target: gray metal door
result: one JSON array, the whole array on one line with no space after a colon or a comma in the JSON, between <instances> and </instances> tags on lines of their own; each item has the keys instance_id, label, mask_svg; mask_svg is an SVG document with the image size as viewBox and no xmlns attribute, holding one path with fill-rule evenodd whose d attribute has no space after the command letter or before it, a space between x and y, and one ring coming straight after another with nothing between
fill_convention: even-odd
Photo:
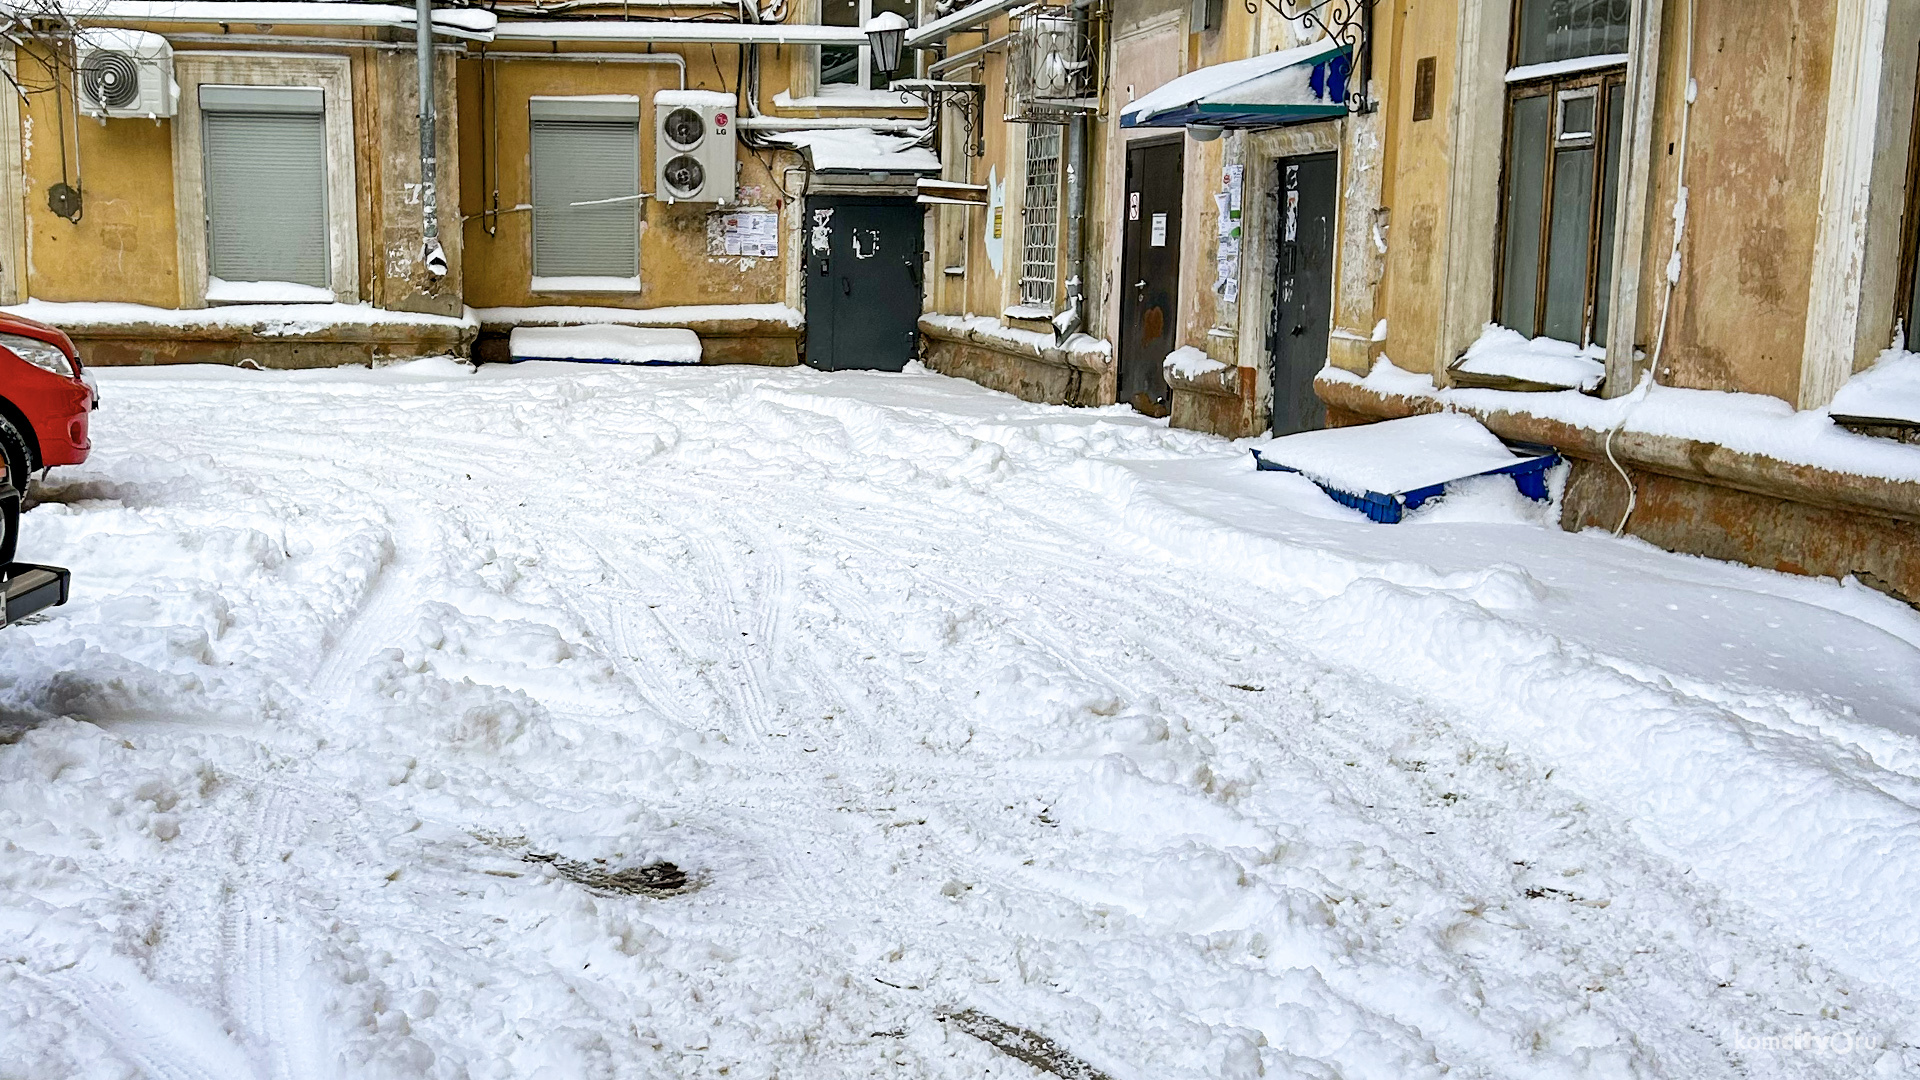
<instances>
[{"instance_id":1,"label":"gray metal door","mask_svg":"<svg viewBox=\"0 0 1920 1080\"><path fill-rule=\"evenodd\" d=\"M807 246L806 302L807 364L823 370L900 370L915 356L922 299L924 210L910 197L812 196L807 199L803 238Z\"/></svg>"},{"instance_id":2,"label":"gray metal door","mask_svg":"<svg viewBox=\"0 0 1920 1080\"><path fill-rule=\"evenodd\" d=\"M1162 365L1177 337L1182 179L1182 143L1177 141L1128 148L1124 214L1123 274L1121 298L1118 386L1120 402L1166 407L1169 394Z\"/></svg>"},{"instance_id":3,"label":"gray metal door","mask_svg":"<svg viewBox=\"0 0 1920 1080\"><path fill-rule=\"evenodd\" d=\"M1322 428L1326 425L1326 409L1312 388L1315 377L1326 361L1331 322L1338 164L1336 155L1328 153L1279 160L1278 207L1274 219L1279 231L1268 343L1272 366L1271 430L1275 436Z\"/></svg>"}]
</instances>

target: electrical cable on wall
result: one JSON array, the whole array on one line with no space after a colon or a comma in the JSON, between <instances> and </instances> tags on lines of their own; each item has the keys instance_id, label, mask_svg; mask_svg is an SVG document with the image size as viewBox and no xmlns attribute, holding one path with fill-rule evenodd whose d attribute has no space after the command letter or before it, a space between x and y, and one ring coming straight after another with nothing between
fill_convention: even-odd
<instances>
[{"instance_id":1,"label":"electrical cable on wall","mask_svg":"<svg viewBox=\"0 0 1920 1080\"><path fill-rule=\"evenodd\" d=\"M1620 520L1613 531L1616 536L1623 535L1637 504L1637 489L1630 475L1614 454L1613 443L1635 409L1650 393L1657 381L1663 357L1673 298L1679 280L1682 263L1681 247L1688 217L1688 190L1686 179L1691 110L1697 98L1698 88L1694 75L1695 0L1688 0L1685 63L1685 86L1678 149L1676 192L1671 214L1673 224L1669 258L1666 264L1662 307L1656 331L1655 346L1646 372L1628 399L1618 421L1608 430L1604 443L1607 458L1626 484L1627 504Z\"/></svg>"}]
</instances>

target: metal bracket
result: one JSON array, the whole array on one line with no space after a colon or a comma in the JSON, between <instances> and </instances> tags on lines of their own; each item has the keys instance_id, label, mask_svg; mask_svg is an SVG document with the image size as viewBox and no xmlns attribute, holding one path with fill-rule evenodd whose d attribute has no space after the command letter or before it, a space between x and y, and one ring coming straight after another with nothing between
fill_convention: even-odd
<instances>
[{"instance_id":1,"label":"metal bracket","mask_svg":"<svg viewBox=\"0 0 1920 1080\"><path fill-rule=\"evenodd\" d=\"M1354 58L1354 70L1348 98L1348 110L1353 113L1371 113L1379 105L1370 98L1372 11L1376 0L1245 0L1245 9L1249 14L1258 15L1262 3L1291 22L1300 22L1317 29L1327 38L1350 47ZM1302 9L1289 12L1290 7Z\"/></svg>"},{"instance_id":2,"label":"metal bracket","mask_svg":"<svg viewBox=\"0 0 1920 1080\"><path fill-rule=\"evenodd\" d=\"M923 96L927 99L930 117L941 117L941 107L954 97L962 99L958 102L964 140L968 146L968 157L985 157L983 120L985 91L984 84L941 80L906 79L890 81L889 90Z\"/></svg>"}]
</instances>

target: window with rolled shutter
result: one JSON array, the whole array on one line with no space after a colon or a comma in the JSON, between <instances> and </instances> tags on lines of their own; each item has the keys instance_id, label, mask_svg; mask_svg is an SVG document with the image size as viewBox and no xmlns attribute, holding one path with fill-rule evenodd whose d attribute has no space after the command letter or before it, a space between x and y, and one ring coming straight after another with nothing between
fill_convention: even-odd
<instances>
[{"instance_id":1,"label":"window with rolled shutter","mask_svg":"<svg viewBox=\"0 0 1920 1080\"><path fill-rule=\"evenodd\" d=\"M323 91L310 87L205 86L200 87L204 137L208 275L233 282L290 282L325 288L331 286Z\"/></svg>"},{"instance_id":2,"label":"window with rolled shutter","mask_svg":"<svg viewBox=\"0 0 1920 1080\"><path fill-rule=\"evenodd\" d=\"M530 103L532 129L533 275L537 278L637 279L640 201L638 98L630 100L536 99Z\"/></svg>"}]
</instances>

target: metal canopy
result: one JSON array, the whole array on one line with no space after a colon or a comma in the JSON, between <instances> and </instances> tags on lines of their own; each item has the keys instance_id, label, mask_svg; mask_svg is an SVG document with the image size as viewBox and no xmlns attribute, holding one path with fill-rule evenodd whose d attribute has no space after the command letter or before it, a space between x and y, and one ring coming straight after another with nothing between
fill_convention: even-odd
<instances>
[{"instance_id":1,"label":"metal canopy","mask_svg":"<svg viewBox=\"0 0 1920 1080\"><path fill-rule=\"evenodd\" d=\"M1325 39L1307 45L1204 68L1183 75L1122 108L1121 127L1183 127L1191 125L1231 128L1269 128L1346 115L1352 52L1349 45Z\"/></svg>"}]
</instances>

